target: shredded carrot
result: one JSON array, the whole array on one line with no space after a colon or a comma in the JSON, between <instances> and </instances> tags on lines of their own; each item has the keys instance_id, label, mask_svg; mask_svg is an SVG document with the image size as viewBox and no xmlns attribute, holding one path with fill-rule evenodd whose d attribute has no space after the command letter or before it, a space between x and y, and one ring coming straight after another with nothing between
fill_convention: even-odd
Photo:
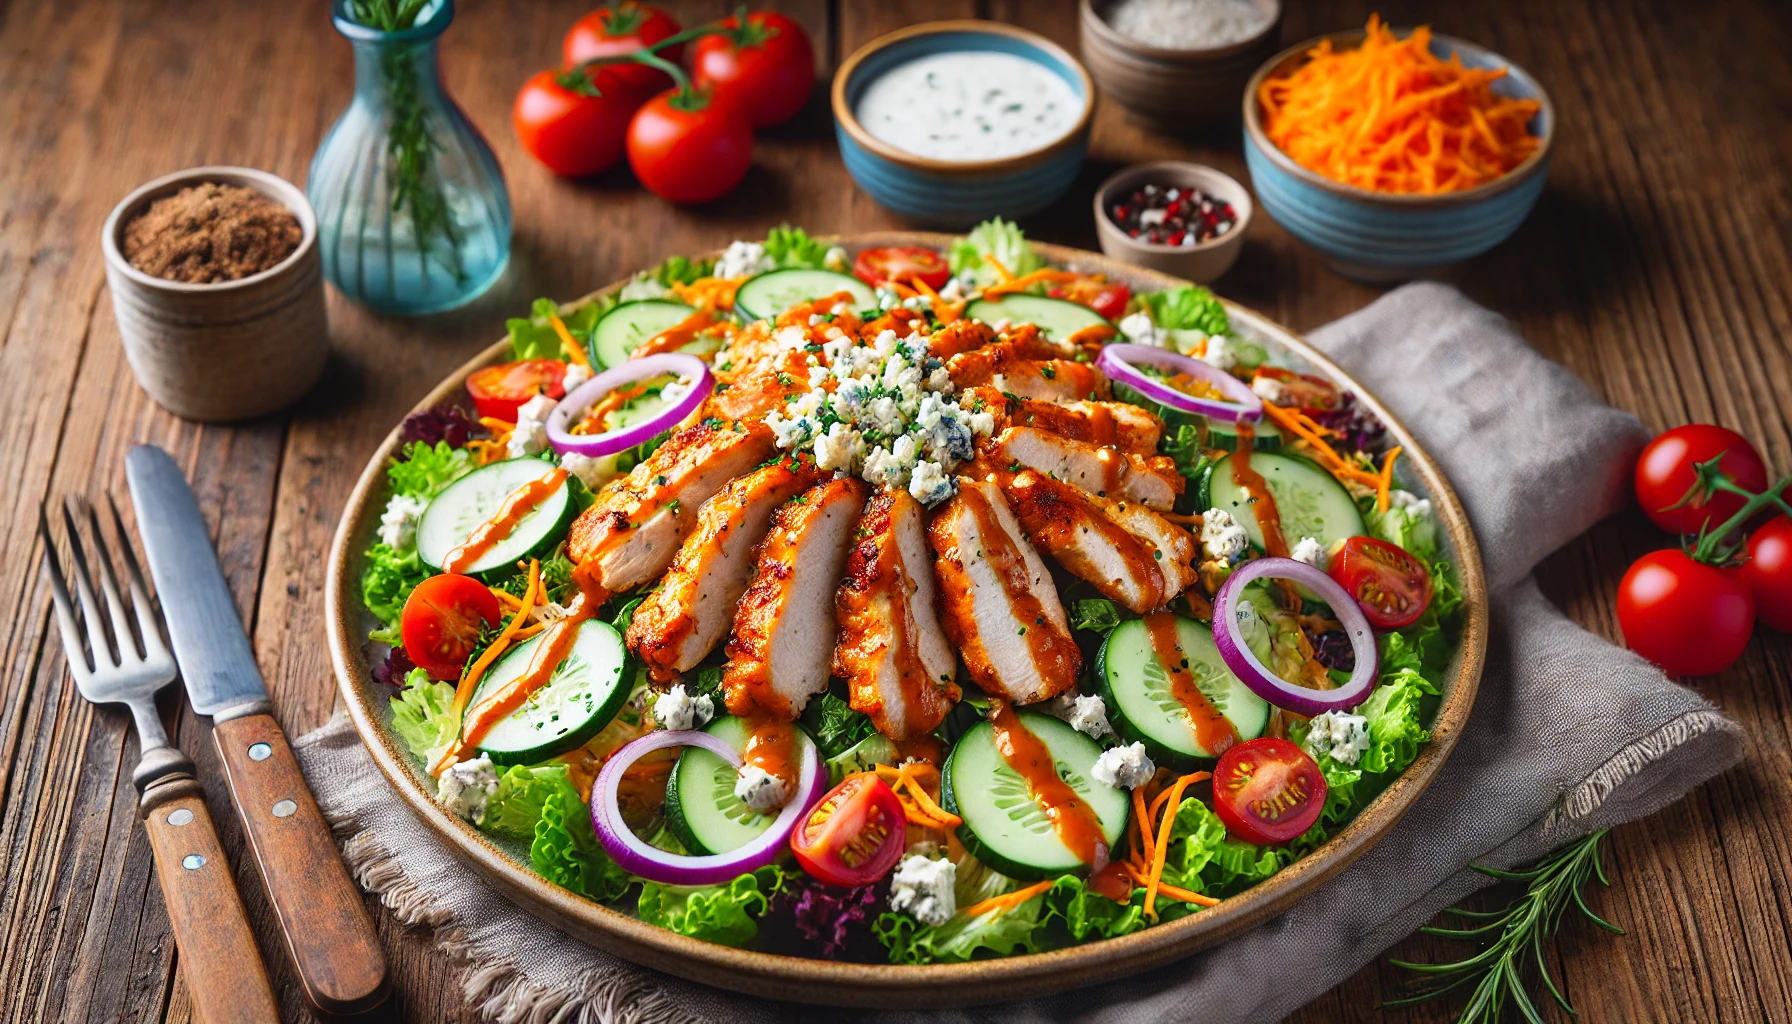
<instances>
[{"instance_id":1,"label":"shredded carrot","mask_svg":"<svg viewBox=\"0 0 1792 1024\"><path fill-rule=\"evenodd\" d=\"M1161 877L1165 868L1171 830L1184 792L1195 776L1182 776L1169 790L1169 802L1158 833L1154 840L1155 848L1146 882L1146 895L1143 909L1146 916L1153 920L1157 917L1155 906L1157 892L1161 884Z\"/></svg>"},{"instance_id":2,"label":"shredded carrot","mask_svg":"<svg viewBox=\"0 0 1792 1024\"><path fill-rule=\"evenodd\" d=\"M699 309L732 309L735 303L736 293L747 277L724 279L705 277L689 284L675 282L668 287L670 291L688 304Z\"/></svg>"},{"instance_id":3,"label":"shredded carrot","mask_svg":"<svg viewBox=\"0 0 1792 1024\"><path fill-rule=\"evenodd\" d=\"M1000 295L1024 290L1034 284L1046 282L1066 282L1078 280L1083 276L1074 272L1052 269L1040 269L1018 277L1011 274L991 257L985 257L1007 276L1002 282L984 289L984 298L993 298Z\"/></svg>"},{"instance_id":4,"label":"shredded carrot","mask_svg":"<svg viewBox=\"0 0 1792 1024\"><path fill-rule=\"evenodd\" d=\"M1264 402L1263 411L1277 426L1309 444L1313 455L1326 469L1341 480L1353 482L1371 489L1379 487L1381 482L1379 474L1367 472L1338 454L1324 439L1332 433L1297 409Z\"/></svg>"},{"instance_id":5,"label":"shredded carrot","mask_svg":"<svg viewBox=\"0 0 1792 1024\"><path fill-rule=\"evenodd\" d=\"M954 322L961 318L969 301L947 302L942 297L918 275L913 275L910 280L917 291L930 299L935 316L943 326Z\"/></svg>"},{"instance_id":6,"label":"shredded carrot","mask_svg":"<svg viewBox=\"0 0 1792 1024\"><path fill-rule=\"evenodd\" d=\"M1004 264L993 255L985 253L981 258L996 271L1004 282L1013 281L1016 276Z\"/></svg>"},{"instance_id":7,"label":"shredded carrot","mask_svg":"<svg viewBox=\"0 0 1792 1024\"><path fill-rule=\"evenodd\" d=\"M481 416L477 421L494 435L507 434L514 430L514 422L493 417Z\"/></svg>"},{"instance_id":8,"label":"shredded carrot","mask_svg":"<svg viewBox=\"0 0 1792 1024\"><path fill-rule=\"evenodd\" d=\"M997 910L1004 910L1018 906L1037 895L1048 890L1055 884L1055 880L1046 880L1026 887L1011 893L989 898L971 906L962 912L968 917L974 917Z\"/></svg>"},{"instance_id":9,"label":"shredded carrot","mask_svg":"<svg viewBox=\"0 0 1792 1024\"><path fill-rule=\"evenodd\" d=\"M1401 446L1396 446L1386 453L1378 479L1376 490L1377 496L1377 510L1384 513L1388 511L1390 503L1390 492L1392 481L1392 474L1394 463L1403 450Z\"/></svg>"},{"instance_id":10,"label":"shredded carrot","mask_svg":"<svg viewBox=\"0 0 1792 1024\"><path fill-rule=\"evenodd\" d=\"M1148 816L1143 793L1144 787L1136 787L1131 792L1133 815L1130 824L1140 852L1148 863L1154 856L1154 846L1151 833L1147 824Z\"/></svg>"},{"instance_id":11,"label":"shredded carrot","mask_svg":"<svg viewBox=\"0 0 1792 1024\"><path fill-rule=\"evenodd\" d=\"M1166 884L1159 881L1156 894L1185 902L1193 903L1206 907L1216 906L1220 903L1220 899L1178 887Z\"/></svg>"},{"instance_id":12,"label":"shredded carrot","mask_svg":"<svg viewBox=\"0 0 1792 1024\"><path fill-rule=\"evenodd\" d=\"M1529 126L1541 103L1499 95L1492 87L1509 69L1468 69L1454 52L1446 62L1432 54L1430 28L1421 26L1402 40L1375 15L1371 15L1361 47L1336 51L1328 39L1309 51L1305 62L1289 74L1265 79L1257 94L1266 136L1296 163L1335 181L1376 192L1434 194L1470 189L1503 176L1525 162L1542 145Z\"/></svg>"},{"instance_id":13,"label":"shredded carrot","mask_svg":"<svg viewBox=\"0 0 1792 1024\"><path fill-rule=\"evenodd\" d=\"M516 612L497 637L461 676L451 707L457 717L464 713L484 674L516 638L535 603L542 595L539 560L531 560L527 585ZM432 775L439 776L442 771L459 760L466 746L458 738L429 769Z\"/></svg>"},{"instance_id":14,"label":"shredded carrot","mask_svg":"<svg viewBox=\"0 0 1792 1024\"><path fill-rule=\"evenodd\" d=\"M520 608L522 604L521 599L505 590L495 587L488 588L497 599L503 604L512 609Z\"/></svg>"},{"instance_id":15,"label":"shredded carrot","mask_svg":"<svg viewBox=\"0 0 1792 1024\"><path fill-rule=\"evenodd\" d=\"M591 365L583 347L576 342L558 315L550 317L550 323L555 330L568 356L568 361L589 369Z\"/></svg>"},{"instance_id":16,"label":"shredded carrot","mask_svg":"<svg viewBox=\"0 0 1792 1024\"><path fill-rule=\"evenodd\" d=\"M909 762L898 768L886 765L877 765L874 770L876 775L890 785L903 805L906 820L918 826L948 831L962 825L962 819L942 809L918 777L922 773L932 773L937 779L937 769L927 763Z\"/></svg>"}]
</instances>

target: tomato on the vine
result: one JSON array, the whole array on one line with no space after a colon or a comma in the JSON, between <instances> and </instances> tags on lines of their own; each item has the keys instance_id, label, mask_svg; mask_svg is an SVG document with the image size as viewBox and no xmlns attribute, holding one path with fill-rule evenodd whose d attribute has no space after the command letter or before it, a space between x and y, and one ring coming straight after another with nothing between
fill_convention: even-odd
<instances>
[{"instance_id":1,"label":"tomato on the vine","mask_svg":"<svg viewBox=\"0 0 1792 1024\"><path fill-rule=\"evenodd\" d=\"M928 247L874 247L861 251L854 262L853 272L856 277L874 287L894 282L908 283L918 279L935 290L945 286L951 275L947 262L939 252Z\"/></svg>"},{"instance_id":2,"label":"tomato on the vine","mask_svg":"<svg viewBox=\"0 0 1792 1024\"><path fill-rule=\"evenodd\" d=\"M1697 496L1684 506L1675 508L1697 481L1694 465L1722 457L1718 467L1739 487L1758 494L1768 487L1768 471L1763 459L1747 438L1727 428L1706 424L1688 424L1661 433L1643 449L1635 467L1635 492L1642 509L1659 528L1673 533L1696 534L1706 525L1719 526L1743 507L1744 497L1728 492Z\"/></svg>"},{"instance_id":3,"label":"tomato on the vine","mask_svg":"<svg viewBox=\"0 0 1792 1024\"><path fill-rule=\"evenodd\" d=\"M1741 567L1742 574L1749 584L1754 601L1756 617L1771 628L1785 632L1792 632L1792 517L1782 514L1770 520L1759 528L1749 537L1746 547L1747 559Z\"/></svg>"},{"instance_id":4,"label":"tomato on the vine","mask_svg":"<svg viewBox=\"0 0 1792 1024\"><path fill-rule=\"evenodd\" d=\"M906 827L904 810L895 792L874 774L851 775L822 799L792 833L789 842L796 859L808 874L825 883L848 887L864 886L888 873L905 851Z\"/></svg>"},{"instance_id":5,"label":"tomato on the vine","mask_svg":"<svg viewBox=\"0 0 1792 1024\"><path fill-rule=\"evenodd\" d=\"M412 591L401 610L400 632L406 656L436 679L454 679L458 677L484 629L497 624L501 617L501 607L497 598L486 585L467 575L440 574L425 580Z\"/></svg>"},{"instance_id":6,"label":"tomato on the vine","mask_svg":"<svg viewBox=\"0 0 1792 1024\"><path fill-rule=\"evenodd\" d=\"M1381 629L1396 629L1412 624L1424 613L1433 596L1433 584L1429 571L1421 560L1394 544L1367 536L1351 536L1330 560L1327 571L1353 598L1374 626Z\"/></svg>"},{"instance_id":7,"label":"tomato on the vine","mask_svg":"<svg viewBox=\"0 0 1792 1024\"><path fill-rule=\"evenodd\" d=\"M626 55L645 48L679 32L680 24L665 12L654 7L626 1L618 4L599 8L578 19L563 39L563 62L568 69L593 59ZM644 97L671 86L671 78L664 71L634 63L605 65L633 90ZM659 51L659 55L674 64L681 62L684 47L680 44Z\"/></svg>"},{"instance_id":8,"label":"tomato on the vine","mask_svg":"<svg viewBox=\"0 0 1792 1024\"><path fill-rule=\"evenodd\" d=\"M466 387L480 416L515 423L521 406L539 394L557 400L564 397L564 378L568 364L558 359L533 359L502 364L477 370L467 380Z\"/></svg>"},{"instance_id":9,"label":"tomato on the vine","mask_svg":"<svg viewBox=\"0 0 1792 1024\"><path fill-rule=\"evenodd\" d=\"M722 33L700 37L693 45L693 84L731 99L744 110L756 129L787 121L804 107L815 83L815 63L810 38L798 22L780 13L764 11L747 14L745 27L735 16L721 21Z\"/></svg>"},{"instance_id":10,"label":"tomato on the vine","mask_svg":"<svg viewBox=\"0 0 1792 1024\"><path fill-rule=\"evenodd\" d=\"M1755 607L1748 581L1738 569L1716 567L1696 561L1677 548L1652 552L1635 561L1623 578L1618 589L1618 619L1627 646L1671 674L1693 676L1714 674L1732 665L1747 645L1755 617Z\"/></svg>"},{"instance_id":11,"label":"tomato on the vine","mask_svg":"<svg viewBox=\"0 0 1792 1024\"><path fill-rule=\"evenodd\" d=\"M736 104L722 96L676 88L657 95L637 111L629 127L627 146L630 165L643 185L658 196L676 203L693 204L717 199L737 186L750 168L753 144L752 124Z\"/></svg>"},{"instance_id":12,"label":"tomato on the vine","mask_svg":"<svg viewBox=\"0 0 1792 1024\"><path fill-rule=\"evenodd\" d=\"M1318 819L1326 800L1327 784L1314 759L1289 740L1272 737L1262 737L1233 745L1220 756L1213 771L1212 785L1216 815L1233 835L1250 843L1265 845L1287 842L1305 833Z\"/></svg>"},{"instance_id":13,"label":"tomato on the vine","mask_svg":"<svg viewBox=\"0 0 1792 1024\"><path fill-rule=\"evenodd\" d=\"M1052 297L1074 302L1085 306L1109 320L1118 320L1124 313L1131 294L1129 286L1121 282L1099 281L1091 277L1080 277L1075 280L1051 288L1048 293Z\"/></svg>"},{"instance_id":14,"label":"tomato on the vine","mask_svg":"<svg viewBox=\"0 0 1792 1024\"><path fill-rule=\"evenodd\" d=\"M608 68L598 68L591 73L547 70L534 75L520 90L513 108L513 123L523 149L552 172L563 177L580 177L598 173L616 164L624 153L629 121L645 97L630 88Z\"/></svg>"}]
</instances>

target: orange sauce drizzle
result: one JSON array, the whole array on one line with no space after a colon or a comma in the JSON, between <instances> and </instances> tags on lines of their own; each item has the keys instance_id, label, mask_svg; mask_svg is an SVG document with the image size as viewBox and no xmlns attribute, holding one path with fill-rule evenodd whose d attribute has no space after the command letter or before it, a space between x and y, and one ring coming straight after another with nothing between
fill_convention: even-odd
<instances>
[{"instance_id":1,"label":"orange sauce drizzle","mask_svg":"<svg viewBox=\"0 0 1792 1024\"><path fill-rule=\"evenodd\" d=\"M464 719L459 748L463 750L473 748L495 724L525 702L550 679L571 651L581 625L595 616L608 597L608 593L592 584L580 566L572 575L580 591L568 608L568 614L546 629L525 673L471 708Z\"/></svg>"},{"instance_id":2,"label":"orange sauce drizzle","mask_svg":"<svg viewBox=\"0 0 1792 1024\"><path fill-rule=\"evenodd\" d=\"M1254 430L1248 423L1238 422L1237 427L1237 450L1234 454L1234 476L1250 495L1252 502L1252 511L1259 525L1266 553L1276 557L1289 557L1290 550L1282 530L1278 507L1265 479L1250 464L1250 454L1254 445ZM1275 581L1285 607L1294 610L1301 608L1301 599L1291 581L1278 578Z\"/></svg>"},{"instance_id":3,"label":"orange sauce drizzle","mask_svg":"<svg viewBox=\"0 0 1792 1024\"><path fill-rule=\"evenodd\" d=\"M1043 604L1031 586L1026 562L1012 539L999 523L987 498L975 486L960 489L959 497L976 521L986 560L998 573L1014 617L1026 626L1025 638L1032 653L1032 661L1045 679L1075 678L1081 669L1081 653L1073 641L1046 618Z\"/></svg>"},{"instance_id":4,"label":"orange sauce drizzle","mask_svg":"<svg viewBox=\"0 0 1792 1024\"><path fill-rule=\"evenodd\" d=\"M694 341L699 333L716 323L717 318L712 310L706 308L697 310L683 320L641 343L630 355L631 359L667 352L677 351Z\"/></svg>"},{"instance_id":5,"label":"orange sauce drizzle","mask_svg":"<svg viewBox=\"0 0 1792 1024\"><path fill-rule=\"evenodd\" d=\"M1169 675L1172 693L1186 710L1197 742L1214 757L1239 742L1240 738L1234 726L1211 702L1199 688L1187 665L1187 657L1180 647L1175 617L1172 613L1161 611L1146 615L1144 619L1154 653Z\"/></svg>"},{"instance_id":6,"label":"orange sauce drizzle","mask_svg":"<svg viewBox=\"0 0 1792 1024\"><path fill-rule=\"evenodd\" d=\"M1011 706L1004 700L992 697L989 702L989 721L995 733L996 746L1007 764L1022 777L1034 802L1043 810L1060 840L1084 863L1092 865L1107 856L1107 841L1099 819L1092 808L1059 776L1054 759L1045 744L1025 726ZM1123 885L1125 877L1107 869L1114 867L1111 863L1091 880L1091 887L1112 898L1125 899L1131 888L1127 883L1124 892L1115 897L1115 875Z\"/></svg>"},{"instance_id":7,"label":"orange sauce drizzle","mask_svg":"<svg viewBox=\"0 0 1792 1024\"><path fill-rule=\"evenodd\" d=\"M509 535L520 522L562 485L568 474L564 468L556 468L543 476L519 487L509 495L493 517L477 527L467 539L450 551L444 559L442 568L445 573L461 573L474 564L496 543Z\"/></svg>"},{"instance_id":8,"label":"orange sauce drizzle","mask_svg":"<svg viewBox=\"0 0 1792 1024\"><path fill-rule=\"evenodd\" d=\"M770 775L795 784L797 778L797 744L796 729L790 721L761 714L748 718L750 734L742 754L744 763L758 767Z\"/></svg>"}]
</instances>

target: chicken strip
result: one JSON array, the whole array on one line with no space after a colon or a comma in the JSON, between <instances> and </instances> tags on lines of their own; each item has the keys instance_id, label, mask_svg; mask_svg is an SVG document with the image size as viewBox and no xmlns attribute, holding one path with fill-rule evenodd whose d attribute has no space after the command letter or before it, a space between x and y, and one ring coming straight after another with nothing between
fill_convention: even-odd
<instances>
[{"instance_id":1,"label":"chicken strip","mask_svg":"<svg viewBox=\"0 0 1792 1024\"><path fill-rule=\"evenodd\" d=\"M1106 376L1090 364L1064 359L1031 360L1020 354L1011 343L997 342L972 351L963 352L945 361L952 381L962 389L987 384L1020 397L1050 401L1066 401L1109 398L1110 386Z\"/></svg>"},{"instance_id":2,"label":"chicken strip","mask_svg":"<svg viewBox=\"0 0 1792 1024\"><path fill-rule=\"evenodd\" d=\"M604 485L592 506L579 516L569 532L567 555L580 566L581 577L611 594L628 591L659 576L673 560L683 539L695 528L698 508L734 478L773 456L776 447L771 431L761 424L716 425L705 423L678 432L627 475Z\"/></svg>"},{"instance_id":3,"label":"chicken strip","mask_svg":"<svg viewBox=\"0 0 1792 1024\"><path fill-rule=\"evenodd\" d=\"M1198 565L1201 557L1200 548L1194 534L1147 507L1134 501L1097 499L1105 513L1118 525L1153 548L1162 558L1153 555L1155 564L1163 576L1165 589L1162 604L1167 604L1199 579Z\"/></svg>"},{"instance_id":4,"label":"chicken strip","mask_svg":"<svg viewBox=\"0 0 1792 1024\"><path fill-rule=\"evenodd\" d=\"M1111 401L1085 401L1053 402L1022 400L1019 408L1009 412L1010 425L1033 427L1068 438L1093 444L1116 447L1125 452L1146 456L1154 455L1164 430L1164 422L1148 410L1125 402Z\"/></svg>"},{"instance_id":5,"label":"chicken strip","mask_svg":"<svg viewBox=\"0 0 1792 1024\"><path fill-rule=\"evenodd\" d=\"M929 529L942 596L942 625L963 659L971 678L990 696L1001 696L1018 705L1040 701L1075 688L1081 668L1081 653L1069 632L1067 618L1045 564L1024 534L995 483L959 478L959 491L936 515Z\"/></svg>"},{"instance_id":6,"label":"chicken strip","mask_svg":"<svg viewBox=\"0 0 1792 1024\"><path fill-rule=\"evenodd\" d=\"M1144 456L1067 438L1032 427L1008 427L986 445L991 462L1005 463L1013 473L1025 468L1078 487L1097 496L1134 501L1160 511L1169 511L1186 486L1186 480L1176 471L1174 460L1164 456Z\"/></svg>"},{"instance_id":7,"label":"chicken strip","mask_svg":"<svg viewBox=\"0 0 1792 1024\"><path fill-rule=\"evenodd\" d=\"M853 544L853 533L871 488L856 478L840 478L823 483L786 503L774 515L770 531L758 551L755 573L735 611L722 684L730 713L745 716L757 711L784 718L795 718L809 699L828 687L834 646L833 600Z\"/></svg>"},{"instance_id":8,"label":"chicken strip","mask_svg":"<svg viewBox=\"0 0 1792 1024\"><path fill-rule=\"evenodd\" d=\"M996 334L993 328L980 320L961 318L935 331L928 339L928 354L943 359L981 348L996 341Z\"/></svg>"},{"instance_id":9,"label":"chicken strip","mask_svg":"<svg viewBox=\"0 0 1792 1024\"><path fill-rule=\"evenodd\" d=\"M1032 542L1059 562L1067 571L1091 583L1101 594L1140 614L1165 605L1193 580L1197 551L1193 537L1142 505L1100 498L1027 469L1009 479L1004 490Z\"/></svg>"},{"instance_id":10,"label":"chicken strip","mask_svg":"<svg viewBox=\"0 0 1792 1024\"><path fill-rule=\"evenodd\" d=\"M898 741L920 736L936 728L961 694L956 682L956 655L939 625L935 580L921 505L905 491L880 493L871 499L858 525L857 542L848 558L845 578L836 595L837 638L832 673L848 681L851 707L869 715L882 733Z\"/></svg>"}]
</instances>

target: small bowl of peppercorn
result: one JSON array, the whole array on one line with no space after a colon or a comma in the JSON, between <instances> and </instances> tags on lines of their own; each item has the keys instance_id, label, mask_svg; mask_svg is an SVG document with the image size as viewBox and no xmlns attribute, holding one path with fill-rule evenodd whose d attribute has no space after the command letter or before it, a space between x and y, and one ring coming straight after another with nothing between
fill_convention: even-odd
<instances>
[{"instance_id":1,"label":"small bowl of peppercorn","mask_svg":"<svg viewBox=\"0 0 1792 1024\"><path fill-rule=\"evenodd\" d=\"M1108 256L1205 285L1227 273L1238 257L1254 207L1249 191L1235 179L1212 167L1179 161L1162 161L1131 166L1114 174L1095 192L1094 213L1102 250Z\"/></svg>"}]
</instances>

